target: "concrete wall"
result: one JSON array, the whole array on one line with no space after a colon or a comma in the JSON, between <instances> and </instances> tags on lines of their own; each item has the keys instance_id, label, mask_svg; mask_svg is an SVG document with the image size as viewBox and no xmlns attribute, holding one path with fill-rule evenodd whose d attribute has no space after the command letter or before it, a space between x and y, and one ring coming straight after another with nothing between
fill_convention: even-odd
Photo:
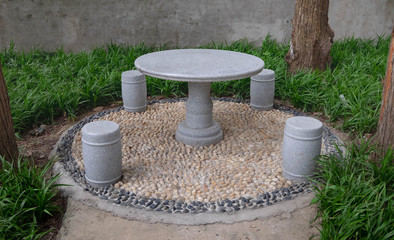
<instances>
[{"instance_id":1,"label":"concrete wall","mask_svg":"<svg viewBox=\"0 0 394 240\"><path fill-rule=\"evenodd\" d=\"M294 12L295 0L173 0L169 1L159 0L0 0L0 49L9 48L10 41L14 41L16 49L27 50L35 46L48 50L54 50L62 46L66 50L78 51L85 50L111 42L122 44L136 44L144 41L147 45L160 45L164 44L193 47L212 42L230 42L244 38L259 44L269 34L281 42L290 40L291 31L291 22ZM336 35L336 39L354 35L355 37L374 38L378 35L390 33L394 24L394 0L330 0L329 22Z\"/></svg>"}]
</instances>

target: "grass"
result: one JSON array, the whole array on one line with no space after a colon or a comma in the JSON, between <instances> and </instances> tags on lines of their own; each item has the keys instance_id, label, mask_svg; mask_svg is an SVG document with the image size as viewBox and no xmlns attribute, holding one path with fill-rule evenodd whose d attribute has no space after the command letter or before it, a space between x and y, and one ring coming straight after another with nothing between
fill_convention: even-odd
<instances>
[{"instance_id":1,"label":"grass","mask_svg":"<svg viewBox=\"0 0 394 240\"><path fill-rule=\"evenodd\" d=\"M316 197L313 202L318 204L319 212L317 217L321 220L320 235L320 239L393 239L394 235L394 178L393 153L391 149L387 151L386 155L379 158L377 163L370 160L371 153L376 149L370 142L363 141L360 145L353 144L347 148L348 153L343 153L339 156L322 156L318 162L319 170L318 174L323 181L319 182L315 190Z\"/></svg>"},{"instance_id":2,"label":"grass","mask_svg":"<svg viewBox=\"0 0 394 240\"><path fill-rule=\"evenodd\" d=\"M323 72L316 71L305 73L299 73L293 76L287 76L277 82L278 90L280 97L290 100L294 105L301 108L305 111L322 111L330 121L342 120L342 124L338 126L343 130L362 133L372 132L376 129L378 116L380 107L382 86L380 81L384 76L388 50L388 38L380 38L376 41L355 39L351 38L340 42L334 42L331 54L333 60L331 68Z\"/></svg>"},{"instance_id":3,"label":"grass","mask_svg":"<svg viewBox=\"0 0 394 240\"><path fill-rule=\"evenodd\" d=\"M121 87L120 76L122 71L133 69L135 58L147 53L166 49L166 46L156 48L148 47L143 44L132 46L121 46L109 44L104 47L95 48L90 51L76 54L66 54L62 49L49 53L36 49L26 53L15 51L13 45L0 53L0 57L11 103L12 114L15 128L19 132L30 128L35 125L52 123L57 117L64 115L72 118L80 112L121 98ZM330 121L340 121L339 127L343 130L364 133L372 132L376 129L381 99L382 86L381 81L385 73L389 41L389 37L381 37L376 40L362 40L352 38L333 43L331 55L333 60L331 67L325 72L314 71L292 75L288 73L284 58L288 50L288 44L279 44L268 36L259 47L245 40L241 40L230 44L210 43L200 48L222 49L248 53L262 58L266 62L266 67L276 72L276 84L275 97L289 101L296 107L309 112L322 111ZM169 97L182 97L187 95L187 82L161 81L147 76L147 90L149 96L162 95ZM212 92L214 96L233 96L244 99L249 97L250 79L244 79L236 81L212 83Z\"/></svg>"},{"instance_id":4,"label":"grass","mask_svg":"<svg viewBox=\"0 0 394 240\"><path fill-rule=\"evenodd\" d=\"M0 239L39 239L51 230L41 231L39 224L43 222L48 216L58 211L58 208L53 204L52 200L55 196L57 192L55 181L59 178L59 174L49 178L46 177L53 163L51 160L42 170L37 168L26 159L19 158L15 167L10 163L6 161L0 156L0 160L3 167L0 170Z\"/></svg>"},{"instance_id":5,"label":"grass","mask_svg":"<svg viewBox=\"0 0 394 240\"><path fill-rule=\"evenodd\" d=\"M0 57L3 64L3 70L7 85L15 129L19 131L31 128L33 124L53 122L55 118L64 115L74 117L79 111L103 104L114 99L119 99L121 95L120 82L120 76L121 72L132 68L134 59L153 50L142 45L127 48L123 48L113 45L109 45L105 48L95 48L89 53L84 52L77 54L66 54L62 49L52 53L46 53L37 49L27 53L14 51L12 46L7 50L1 53Z\"/></svg>"}]
</instances>

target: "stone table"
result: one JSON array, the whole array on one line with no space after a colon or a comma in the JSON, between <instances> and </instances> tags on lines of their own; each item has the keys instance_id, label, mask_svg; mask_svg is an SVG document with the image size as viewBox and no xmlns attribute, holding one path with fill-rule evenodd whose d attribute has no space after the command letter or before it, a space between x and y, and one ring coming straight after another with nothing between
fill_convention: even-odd
<instances>
[{"instance_id":1,"label":"stone table","mask_svg":"<svg viewBox=\"0 0 394 240\"><path fill-rule=\"evenodd\" d=\"M188 82L188 87L189 95L186 104L186 119L179 124L175 135L177 140L191 146L205 146L217 143L223 139L223 133L219 124L213 118L212 110L213 106L210 96L210 86L211 82L236 80L246 78L257 74L263 70L264 62L260 58L247 54L236 52L220 50L204 49L177 49L150 53L137 58L134 63L136 68L144 74L150 76L166 80L183 81Z\"/></svg>"}]
</instances>

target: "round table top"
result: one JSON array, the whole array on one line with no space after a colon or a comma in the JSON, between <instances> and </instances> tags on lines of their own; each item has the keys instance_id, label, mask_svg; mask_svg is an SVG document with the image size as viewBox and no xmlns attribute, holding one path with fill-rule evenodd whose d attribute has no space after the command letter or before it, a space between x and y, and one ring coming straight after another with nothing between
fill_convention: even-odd
<instances>
[{"instance_id":1,"label":"round table top","mask_svg":"<svg viewBox=\"0 0 394 240\"><path fill-rule=\"evenodd\" d=\"M150 53L139 57L135 61L135 67L144 74L150 76L163 79L170 80L192 82L206 82L225 81L241 79L255 75L262 71L264 67L264 61L257 57L248 54L230 51L206 49L179 49L175 50L169 50Z\"/></svg>"}]
</instances>

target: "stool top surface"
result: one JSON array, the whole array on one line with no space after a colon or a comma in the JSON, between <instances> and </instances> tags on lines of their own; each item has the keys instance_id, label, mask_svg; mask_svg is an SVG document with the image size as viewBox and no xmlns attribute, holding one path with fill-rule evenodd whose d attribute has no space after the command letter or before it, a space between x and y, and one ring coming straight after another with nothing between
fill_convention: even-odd
<instances>
[{"instance_id":1,"label":"stool top surface","mask_svg":"<svg viewBox=\"0 0 394 240\"><path fill-rule=\"evenodd\" d=\"M82 133L82 140L83 142L92 143L104 143L111 142L119 140L121 136L120 131L119 125L117 123L110 121L103 120L101 121L97 121L91 122L87 124L83 127L81 131Z\"/></svg>"},{"instance_id":2,"label":"stool top surface","mask_svg":"<svg viewBox=\"0 0 394 240\"><path fill-rule=\"evenodd\" d=\"M264 61L255 56L243 53L222 50L204 49L179 49L175 50L169 50L150 53L142 56L136 59L134 64L137 69L146 75L158 78L169 80L192 82L210 82L235 80L249 77L257 74L263 70L264 66Z\"/></svg>"},{"instance_id":3,"label":"stool top surface","mask_svg":"<svg viewBox=\"0 0 394 240\"><path fill-rule=\"evenodd\" d=\"M302 116L295 116L297 117L292 117L287 120L285 126L285 133L288 134L306 138L311 137L321 137L321 136L323 132L323 126L322 122L314 118Z\"/></svg>"}]
</instances>

